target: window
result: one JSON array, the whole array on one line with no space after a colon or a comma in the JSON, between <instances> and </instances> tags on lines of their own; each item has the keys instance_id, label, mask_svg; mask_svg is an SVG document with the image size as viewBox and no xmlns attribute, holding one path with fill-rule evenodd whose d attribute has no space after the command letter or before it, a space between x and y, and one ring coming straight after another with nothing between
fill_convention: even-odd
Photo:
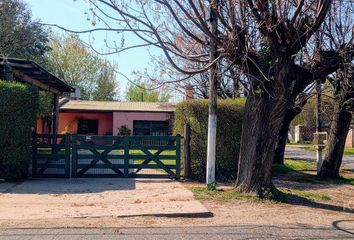
<instances>
[{"instance_id":1,"label":"window","mask_svg":"<svg viewBox=\"0 0 354 240\"><path fill-rule=\"evenodd\" d=\"M168 135L169 131L169 125L168 121L144 121L137 120L133 121L133 135L150 135L159 136Z\"/></svg>"},{"instance_id":2,"label":"window","mask_svg":"<svg viewBox=\"0 0 354 240\"><path fill-rule=\"evenodd\" d=\"M88 134L97 135L98 133L98 120L83 120L83 119L78 121L78 134Z\"/></svg>"}]
</instances>

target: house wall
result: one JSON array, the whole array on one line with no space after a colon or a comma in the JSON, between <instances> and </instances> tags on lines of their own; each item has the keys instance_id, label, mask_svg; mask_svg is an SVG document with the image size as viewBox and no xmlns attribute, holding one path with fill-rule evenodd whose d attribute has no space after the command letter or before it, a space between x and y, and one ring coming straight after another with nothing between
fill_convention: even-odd
<instances>
[{"instance_id":1,"label":"house wall","mask_svg":"<svg viewBox=\"0 0 354 240\"><path fill-rule=\"evenodd\" d=\"M111 113L90 113L60 112L59 115L59 124L58 133L68 132L74 134L78 133L77 132L78 124L78 120L82 119L89 120L98 120L98 134L101 135L105 135L108 133L112 133L113 129L113 114Z\"/></svg>"},{"instance_id":2,"label":"house wall","mask_svg":"<svg viewBox=\"0 0 354 240\"><path fill-rule=\"evenodd\" d=\"M148 112L114 112L113 115L113 135L117 135L119 129L122 125L126 125L133 133L133 121L136 120L160 121L166 121L170 120L171 116L171 113Z\"/></svg>"},{"instance_id":3,"label":"house wall","mask_svg":"<svg viewBox=\"0 0 354 240\"><path fill-rule=\"evenodd\" d=\"M38 134L46 134L51 133L51 126L44 122L43 118L42 117L38 117L37 119L37 123L36 130Z\"/></svg>"},{"instance_id":4,"label":"house wall","mask_svg":"<svg viewBox=\"0 0 354 240\"><path fill-rule=\"evenodd\" d=\"M41 117L38 117L37 120L37 124L36 129L37 133L42 134L44 132L43 129L44 131L43 126L43 121Z\"/></svg>"}]
</instances>

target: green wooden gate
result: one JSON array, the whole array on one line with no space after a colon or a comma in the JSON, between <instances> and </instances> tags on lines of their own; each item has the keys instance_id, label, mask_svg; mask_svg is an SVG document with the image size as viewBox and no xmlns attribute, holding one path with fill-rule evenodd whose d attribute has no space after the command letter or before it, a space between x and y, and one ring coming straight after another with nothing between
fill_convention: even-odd
<instances>
[{"instance_id":1,"label":"green wooden gate","mask_svg":"<svg viewBox=\"0 0 354 240\"><path fill-rule=\"evenodd\" d=\"M72 177L162 177L179 178L180 174L180 149L181 135L173 136L92 136L72 135Z\"/></svg>"},{"instance_id":2,"label":"green wooden gate","mask_svg":"<svg viewBox=\"0 0 354 240\"><path fill-rule=\"evenodd\" d=\"M32 173L33 177L70 177L70 135L68 134L63 135L43 134L38 134L33 131L32 140Z\"/></svg>"}]
</instances>

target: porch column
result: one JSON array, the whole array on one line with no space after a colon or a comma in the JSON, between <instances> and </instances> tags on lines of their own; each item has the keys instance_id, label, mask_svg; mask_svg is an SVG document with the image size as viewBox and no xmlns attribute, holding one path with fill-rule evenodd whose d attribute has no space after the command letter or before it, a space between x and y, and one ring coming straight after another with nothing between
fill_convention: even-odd
<instances>
[{"instance_id":1,"label":"porch column","mask_svg":"<svg viewBox=\"0 0 354 240\"><path fill-rule=\"evenodd\" d=\"M52 128L52 132L53 134L57 134L58 132L59 113L59 94L55 93L54 92L53 105L53 109Z\"/></svg>"}]
</instances>

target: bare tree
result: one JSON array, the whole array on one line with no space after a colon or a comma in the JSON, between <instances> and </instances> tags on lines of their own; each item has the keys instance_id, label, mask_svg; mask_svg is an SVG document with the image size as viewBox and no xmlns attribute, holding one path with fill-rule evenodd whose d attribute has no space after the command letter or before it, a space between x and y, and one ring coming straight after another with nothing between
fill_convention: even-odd
<instances>
[{"instance_id":1,"label":"bare tree","mask_svg":"<svg viewBox=\"0 0 354 240\"><path fill-rule=\"evenodd\" d=\"M92 29L84 32L91 32L104 30L127 34L134 34L141 40L141 44L129 46L121 38L122 46L116 46L111 53L115 53L137 47L152 46L161 49L170 65L187 78L207 71L216 64L225 66L220 69L219 76L228 73L230 69L237 69L237 78L245 80L249 94L247 98L242 134L237 183L237 189L243 192L253 192L263 197L274 190L271 180L271 169L275 153L276 144L279 132L289 110L294 108L296 97L312 82L337 70L342 60L340 51L321 51L317 58L309 57L308 50L313 44L312 36L325 20L332 3L332 0L288 0L280 1L258 0L222 0L219 5L211 5L216 12L219 24L217 34L212 33L206 20L207 10L210 7L208 2L199 0L134 0L88 0L92 6L91 11L93 22L103 22L105 27ZM217 58L210 62L208 51L211 38L217 45Z\"/></svg>"}]
</instances>

